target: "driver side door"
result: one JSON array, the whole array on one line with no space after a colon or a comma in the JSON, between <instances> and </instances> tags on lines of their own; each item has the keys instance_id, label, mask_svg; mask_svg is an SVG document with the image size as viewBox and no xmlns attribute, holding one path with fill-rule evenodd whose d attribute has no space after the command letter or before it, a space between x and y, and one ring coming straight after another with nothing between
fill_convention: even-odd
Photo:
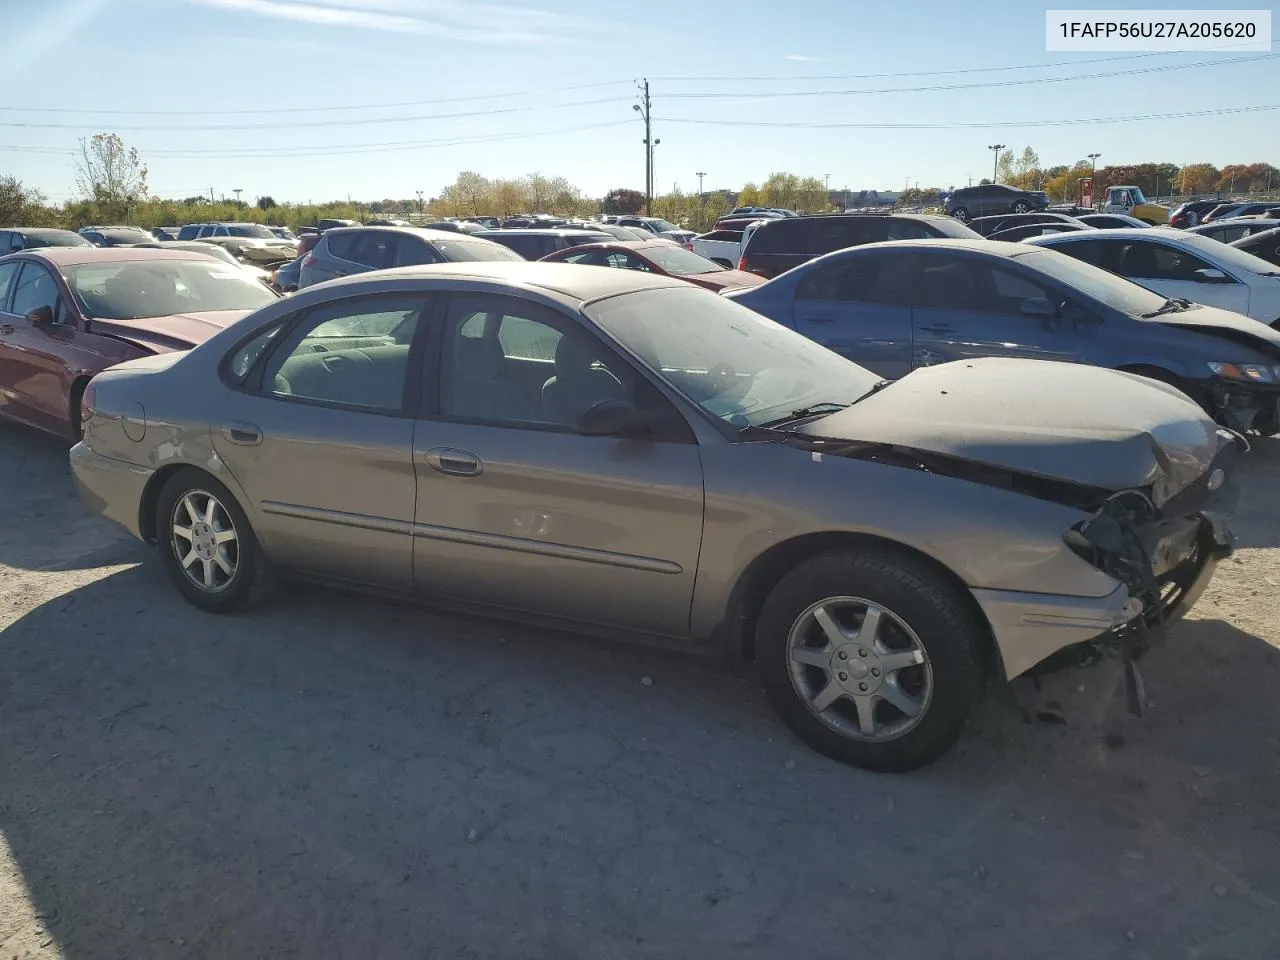
<instances>
[{"instance_id":1,"label":"driver side door","mask_svg":"<svg viewBox=\"0 0 1280 960\"><path fill-rule=\"evenodd\" d=\"M454 295L439 334L427 351L423 410L416 425L413 446L417 488L413 557L415 586L422 594L576 622L681 638L688 636L690 608L703 528L703 476L698 447L684 417L626 361L571 316L530 300L493 294ZM642 439L581 434L576 418L595 401L621 398L645 413L654 430Z\"/></svg>"}]
</instances>

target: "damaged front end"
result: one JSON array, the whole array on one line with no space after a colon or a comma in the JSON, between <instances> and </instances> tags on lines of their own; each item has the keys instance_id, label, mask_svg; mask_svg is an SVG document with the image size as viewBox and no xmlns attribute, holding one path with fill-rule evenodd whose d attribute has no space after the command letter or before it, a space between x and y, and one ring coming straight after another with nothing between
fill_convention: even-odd
<instances>
[{"instance_id":1,"label":"damaged front end","mask_svg":"<svg viewBox=\"0 0 1280 960\"><path fill-rule=\"evenodd\" d=\"M1210 467L1196 482L1160 503L1148 490L1125 490L1109 496L1095 512L1066 531L1064 541L1079 557L1127 586L1131 597L1125 611L1133 616L1110 631L1083 644L1060 651L1036 669L1042 673L1059 667L1088 665L1108 656L1118 656L1124 664L1129 711L1140 716L1146 701L1135 659L1164 640L1166 627L1181 617L1196 601L1206 587L1218 562L1232 553L1232 538L1212 509L1228 509L1236 488L1228 481L1240 447L1233 441L1225 442Z\"/></svg>"}]
</instances>

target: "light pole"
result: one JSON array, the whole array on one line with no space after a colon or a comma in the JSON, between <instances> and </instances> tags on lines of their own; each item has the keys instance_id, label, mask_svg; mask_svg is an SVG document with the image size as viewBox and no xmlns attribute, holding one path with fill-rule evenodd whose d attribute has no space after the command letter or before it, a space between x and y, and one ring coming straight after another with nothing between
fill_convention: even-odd
<instances>
[{"instance_id":1,"label":"light pole","mask_svg":"<svg viewBox=\"0 0 1280 960\"><path fill-rule=\"evenodd\" d=\"M699 197L701 202L703 198L703 181L706 174L705 172L697 172L695 175L697 176L699 183Z\"/></svg>"},{"instance_id":2,"label":"light pole","mask_svg":"<svg viewBox=\"0 0 1280 960\"><path fill-rule=\"evenodd\" d=\"M699 205L698 218L700 227L706 226L702 223L705 207L705 198L703 190L703 180L707 173L700 171L696 173L699 185Z\"/></svg>"},{"instance_id":3,"label":"light pole","mask_svg":"<svg viewBox=\"0 0 1280 960\"><path fill-rule=\"evenodd\" d=\"M1094 152L1087 155L1087 159L1091 160L1091 174L1096 172L1096 161L1102 154Z\"/></svg>"},{"instance_id":4,"label":"light pole","mask_svg":"<svg viewBox=\"0 0 1280 960\"><path fill-rule=\"evenodd\" d=\"M241 204L241 200L242 188L233 188L233 192L236 196L236 204L238 208Z\"/></svg>"},{"instance_id":5,"label":"light pole","mask_svg":"<svg viewBox=\"0 0 1280 960\"><path fill-rule=\"evenodd\" d=\"M1000 153L1007 145L1001 144L995 144L993 145L988 145L988 149L993 152L993 172L992 183L997 183L998 164Z\"/></svg>"},{"instance_id":6,"label":"light pole","mask_svg":"<svg viewBox=\"0 0 1280 960\"><path fill-rule=\"evenodd\" d=\"M424 200L423 202L424 192L421 190L417 190L416 193L418 198L419 204L419 210L420 214L424 212Z\"/></svg>"}]
</instances>

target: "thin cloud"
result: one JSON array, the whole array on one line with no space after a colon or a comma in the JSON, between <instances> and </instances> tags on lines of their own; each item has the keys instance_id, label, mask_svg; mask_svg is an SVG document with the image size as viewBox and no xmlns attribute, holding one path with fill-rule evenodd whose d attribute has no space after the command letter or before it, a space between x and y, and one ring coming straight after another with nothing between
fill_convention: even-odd
<instances>
[{"instance_id":1,"label":"thin cloud","mask_svg":"<svg viewBox=\"0 0 1280 960\"><path fill-rule=\"evenodd\" d=\"M459 41L489 43L534 42L562 38L565 24L555 24L561 18L551 14L483 3L464 3L451 0L294 0L189 0L204 6L317 25L430 36Z\"/></svg>"},{"instance_id":2,"label":"thin cloud","mask_svg":"<svg viewBox=\"0 0 1280 960\"><path fill-rule=\"evenodd\" d=\"M41 8L43 15L27 21L23 28L13 32L5 31L4 39L0 41L0 54L10 75L18 75L41 62L58 48L66 45L68 41L85 28L107 4L108 0L67 0L59 3L48 3Z\"/></svg>"},{"instance_id":3,"label":"thin cloud","mask_svg":"<svg viewBox=\"0 0 1280 960\"><path fill-rule=\"evenodd\" d=\"M822 58L812 56L795 54L789 54L784 57L785 60L797 62L822 62Z\"/></svg>"}]
</instances>

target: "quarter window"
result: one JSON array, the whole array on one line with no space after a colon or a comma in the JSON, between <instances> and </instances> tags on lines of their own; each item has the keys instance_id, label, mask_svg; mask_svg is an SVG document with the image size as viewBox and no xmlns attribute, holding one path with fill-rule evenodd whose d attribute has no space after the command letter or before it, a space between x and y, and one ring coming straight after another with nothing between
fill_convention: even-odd
<instances>
[{"instance_id":1,"label":"quarter window","mask_svg":"<svg viewBox=\"0 0 1280 960\"><path fill-rule=\"evenodd\" d=\"M403 410L408 377L410 347L425 307L422 298L396 296L357 299L323 307L308 314L267 365L264 378L265 390L278 398L321 402L385 413L395 413Z\"/></svg>"},{"instance_id":2,"label":"quarter window","mask_svg":"<svg viewBox=\"0 0 1280 960\"><path fill-rule=\"evenodd\" d=\"M375 269L389 268L393 264L396 234L378 231L367 231L360 234L348 259Z\"/></svg>"}]
</instances>

